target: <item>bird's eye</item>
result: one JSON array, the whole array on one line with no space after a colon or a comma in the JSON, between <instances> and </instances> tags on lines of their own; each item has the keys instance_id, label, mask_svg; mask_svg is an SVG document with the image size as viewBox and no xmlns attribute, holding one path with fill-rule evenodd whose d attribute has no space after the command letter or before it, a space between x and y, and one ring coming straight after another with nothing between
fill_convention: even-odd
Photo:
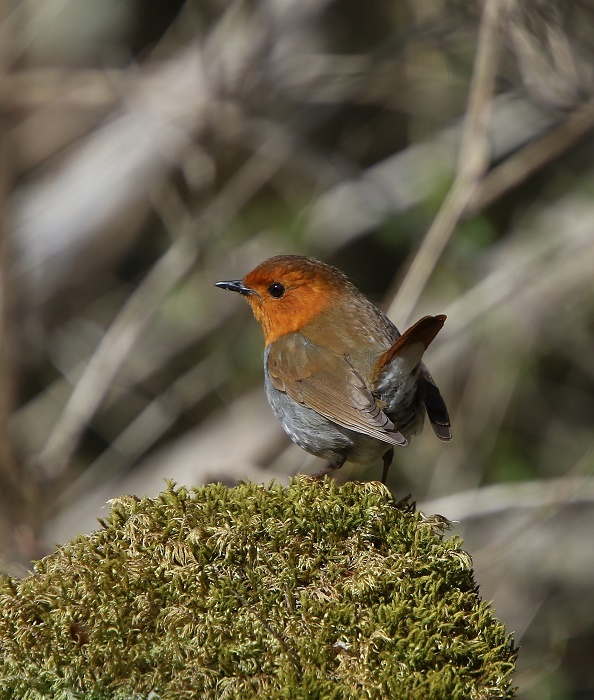
<instances>
[{"instance_id":1,"label":"bird's eye","mask_svg":"<svg viewBox=\"0 0 594 700\"><path fill-rule=\"evenodd\" d=\"M285 288L282 284L275 282L268 287L268 291L273 298L279 298L283 296L285 292Z\"/></svg>"}]
</instances>

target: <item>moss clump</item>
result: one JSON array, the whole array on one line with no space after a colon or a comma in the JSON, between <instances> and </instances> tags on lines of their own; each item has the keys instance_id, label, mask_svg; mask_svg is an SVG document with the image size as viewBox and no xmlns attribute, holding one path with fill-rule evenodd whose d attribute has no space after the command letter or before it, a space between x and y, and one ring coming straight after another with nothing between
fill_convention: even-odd
<instances>
[{"instance_id":1,"label":"moss clump","mask_svg":"<svg viewBox=\"0 0 594 700\"><path fill-rule=\"evenodd\" d=\"M0 579L0 698L165 698L283 698L302 699L388 698L430 700L511 698L510 677L516 659L513 645L488 605L479 600L469 558L456 538L443 540L443 519L423 517L412 505L394 502L385 488L378 483L337 485L332 479L318 484L299 477L287 488L244 484L232 489L216 484L193 490L171 488L154 499L118 498L102 531L78 538L36 564L35 574L23 580Z\"/></svg>"}]
</instances>

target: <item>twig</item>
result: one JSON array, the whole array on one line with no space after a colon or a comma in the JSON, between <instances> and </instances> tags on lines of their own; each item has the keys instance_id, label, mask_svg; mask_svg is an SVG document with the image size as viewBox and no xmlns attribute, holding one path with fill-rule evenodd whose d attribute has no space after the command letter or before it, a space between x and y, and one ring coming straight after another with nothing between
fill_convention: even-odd
<instances>
[{"instance_id":1,"label":"twig","mask_svg":"<svg viewBox=\"0 0 594 700\"><path fill-rule=\"evenodd\" d=\"M35 485L23 474L15 448L14 437L10 421L14 406L14 398L16 361L11 274L13 258L12 240L6 215L6 201L13 175L11 153L6 136L6 124L0 122L0 427L0 568L5 572L15 568L16 559L26 560L30 559L31 550L26 551L26 543L38 516ZM12 68L14 46L6 35L0 45L0 114L6 99L6 77ZM0 0L0 30L5 26L6 4ZM29 544L33 544L33 537L29 537Z\"/></svg>"},{"instance_id":2,"label":"twig","mask_svg":"<svg viewBox=\"0 0 594 700\"><path fill-rule=\"evenodd\" d=\"M397 293L388 310L388 315L403 324L408 320L436 263L465 212L476 188L488 165L489 160L487 128L495 82L498 44L497 40L502 17L506 4L505 0L485 0L479 33L476 59L471 83L466 116L462 132L457 171L454 182L413 261Z\"/></svg>"},{"instance_id":3,"label":"twig","mask_svg":"<svg viewBox=\"0 0 594 700\"><path fill-rule=\"evenodd\" d=\"M209 358L203 361L178 377L168 388L146 406L132 422L114 439L106 450L63 492L55 506L59 509L61 505L71 503L90 491L100 483L105 483L122 473L132 463L156 444L180 415L195 405L222 383L223 375L219 363Z\"/></svg>"},{"instance_id":4,"label":"twig","mask_svg":"<svg viewBox=\"0 0 594 700\"><path fill-rule=\"evenodd\" d=\"M564 122L542 137L530 143L489 172L477 186L470 199L465 214L471 216L491 205L507 192L520 184L537 171L569 150L594 128L594 101L593 99L568 116Z\"/></svg>"},{"instance_id":5,"label":"twig","mask_svg":"<svg viewBox=\"0 0 594 700\"><path fill-rule=\"evenodd\" d=\"M586 203L580 208L572 195L544 209L532 226L540 232L538 243L527 246L522 236L510 240L500 251L496 265L463 295L451 303L445 311L452 320L446 331L450 341L436 349L431 364L449 361L460 349L467 328L480 321L483 316L499 306L508 305L508 313L514 311L524 327L540 327L548 317L554 317L555 311L566 300L575 300L577 291L590 289L594 257L594 249L589 222L593 208ZM565 231L563 237L558 235L559 230ZM531 279L531 285L526 285L526 279ZM562 339L557 328L558 339Z\"/></svg>"}]
</instances>

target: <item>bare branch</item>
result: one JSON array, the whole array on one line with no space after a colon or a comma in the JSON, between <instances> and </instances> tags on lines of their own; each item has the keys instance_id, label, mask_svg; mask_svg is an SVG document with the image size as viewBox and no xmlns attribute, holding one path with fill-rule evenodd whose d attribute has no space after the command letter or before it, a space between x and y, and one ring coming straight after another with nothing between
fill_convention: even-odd
<instances>
[{"instance_id":1,"label":"bare branch","mask_svg":"<svg viewBox=\"0 0 594 700\"><path fill-rule=\"evenodd\" d=\"M527 145L516 154L511 156L487 174L478 185L469 201L465 215L471 216L491 205L507 192L522 183L533 174L571 149L594 128L594 101L590 101L570 114L559 126Z\"/></svg>"},{"instance_id":2,"label":"bare branch","mask_svg":"<svg viewBox=\"0 0 594 700\"><path fill-rule=\"evenodd\" d=\"M405 325L419 297L441 254L463 215L480 180L488 166L489 158L487 128L495 82L497 63L498 35L502 18L506 8L506 0L485 0L478 40L477 53L470 89L467 112L462 133L457 172L454 182L449 192L412 263L397 293L388 310L388 316L397 319Z\"/></svg>"}]
</instances>

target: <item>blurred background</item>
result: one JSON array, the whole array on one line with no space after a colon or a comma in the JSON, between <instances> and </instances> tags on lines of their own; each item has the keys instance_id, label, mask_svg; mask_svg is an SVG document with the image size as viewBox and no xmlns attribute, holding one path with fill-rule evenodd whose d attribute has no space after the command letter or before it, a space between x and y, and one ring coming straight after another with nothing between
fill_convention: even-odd
<instances>
[{"instance_id":1,"label":"blurred background","mask_svg":"<svg viewBox=\"0 0 594 700\"><path fill-rule=\"evenodd\" d=\"M281 252L313 255L340 267L403 329L426 313L446 313L449 319L425 357L450 409L455 439L441 444L429 429L397 454L388 485L398 498L410 494L424 512L447 516L473 557L479 585L521 647L516 681L522 700L594 699L594 0L486 0L485 4L443 0L334 0L174 0L153 4L138 0L2 0L0 15L0 569L23 576L33 560L80 532L92 531L109 510L108 499L126 493L155 495L168 479L188 485L244 479L287 482L297 471L315 471L320 465L288 440L267 405L262 388L262 334L243 299L214 288L214 281L242 277L263 259ZM347 464L336 479L379 480L381 465L365 471Z\"/></svg>"}]
</instances>

